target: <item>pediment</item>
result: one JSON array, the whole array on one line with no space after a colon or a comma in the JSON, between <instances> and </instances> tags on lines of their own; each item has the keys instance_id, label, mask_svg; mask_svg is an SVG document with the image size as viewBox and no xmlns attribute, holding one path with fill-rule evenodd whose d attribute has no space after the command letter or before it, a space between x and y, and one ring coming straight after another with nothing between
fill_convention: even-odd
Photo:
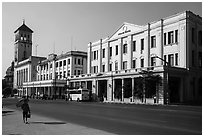
<instances>
[{"instance_id":1,"label":"pediment","mask_svg":"<svg viewBox=\"0 0 204 137\"><path fill-rule=\"evenodd\" d=\"M129 34L130 33L138 31L143 29L143 27L141 26L136 25L128 23L123 23L117 30L109 39L110 40L117 39L115 38L122 37Z\"/></svg>"}]
</instances>

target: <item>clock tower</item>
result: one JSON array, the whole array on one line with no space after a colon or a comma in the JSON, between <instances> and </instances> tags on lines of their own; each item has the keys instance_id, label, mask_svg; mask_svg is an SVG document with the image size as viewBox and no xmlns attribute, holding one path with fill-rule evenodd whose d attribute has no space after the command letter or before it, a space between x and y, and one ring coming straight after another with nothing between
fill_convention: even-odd
<instances>
[{"instance_id":1,"label":"clock tower","mask_svg":"<svg viewBox=\"0 0 204 137\"><path fill-rule=\"evenodd\" d=\"M33 31L28 27L25 25L25 21L23 19L23 24L16 30L14 31L15 35L15 42L14 47L15 45L14 53L15 51L14 56L14 60L16 66L19 62L29 58L31 55L32 57L32 35Z\"/></svg>"}]
</instances>

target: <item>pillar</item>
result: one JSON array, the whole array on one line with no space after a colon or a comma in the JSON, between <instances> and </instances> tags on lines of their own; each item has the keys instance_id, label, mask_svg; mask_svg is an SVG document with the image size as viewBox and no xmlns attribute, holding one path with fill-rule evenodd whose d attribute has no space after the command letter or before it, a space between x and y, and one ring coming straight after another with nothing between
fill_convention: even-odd
<instances>
[{"instance_id":1,"label":"pillar","mask_svg":"<svg viewBox=\"0 0 204 137\"><path fill-rule=\"evenodd\" d=\"M124 77L122 80L122 103L124 100Z\"/></svg>"},{"instance_id":2,"label":"pillar","mask_svg":"<svg viewBox=\"0 0 204 137\"><path fill-rule=\"evenodd\" d=\"M134 102L134 76L132 79L132 102Z\"/></svg>"},{"instance_id":3,"label":"pillar","mask_svg":"<svg viewBox=\"0 0 204 137\"><path fill-rule=\"evenodd\" d=\"M114 101L114 93L115 85L115 81L112 77L112 101Z\"/></svg>"},{"instance_id":4,"label":"pillar","mask_svg":"<svg viewBox=\"0 0 204 137\"><path fill-rule=\"evenodd\" d=\"M91 41L88 45L88 59L87 64L88 62L87 69L87 73L90 74L91 72L91 68L92 54L92 45ZM71 72L70 72L71 74L73 73Z\"/></svg>"},{"instance_id":5,"label":"pillar","mask_svg":"<svg viewBox=\"0 0 204 137\"><path fill-rule=\"evenodd\" d=\"M128 57L128 61L127 66L128 64L127 69L131 69L132 67L132 58L133 54L132 47L132 35L128 36L128 45L127 49Z\"/></svg>"},{"instance_id":6,"label":"pillar","mask_svg":"<svg viewBox=\"0 0 204 137\"><path fill-rule=\"evenodd\" d=\"M118 47L118 52L119 60L118 64L119 70L122 70L123 66L123 52L122 48L123 50L122 46L123 48L122 38L120 39L118 39L118 44L119 42Z\"/></svg>"}]
</instances>

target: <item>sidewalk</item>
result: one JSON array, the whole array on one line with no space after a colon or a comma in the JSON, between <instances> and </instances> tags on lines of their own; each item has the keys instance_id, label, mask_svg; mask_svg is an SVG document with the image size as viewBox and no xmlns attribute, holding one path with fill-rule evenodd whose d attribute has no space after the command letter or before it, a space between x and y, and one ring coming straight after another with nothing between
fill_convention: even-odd
<instances>
[{"instance_id":1,"label":"sidewalk","mask_svg":"<svg viewBox=\"0 0 204 137\"><path fill-rule=\"evenodd\" d=\"M67 123L64 121L60 121L56 119L50 118L45 117L33 114L31 115L31 119L28 120L29 124L24 124L22 118L22 112L17 110L13 110L8 108L3 108L2 111L2 135L109 135L113 134L105 131L90 128L74 124L68 123Z\"/></svg>"}]
</instances>

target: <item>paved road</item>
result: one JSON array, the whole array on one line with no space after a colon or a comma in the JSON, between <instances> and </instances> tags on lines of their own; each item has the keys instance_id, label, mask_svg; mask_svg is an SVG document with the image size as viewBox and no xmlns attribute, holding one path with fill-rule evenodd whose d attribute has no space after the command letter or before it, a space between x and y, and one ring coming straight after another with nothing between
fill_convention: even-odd
<instances>
[{"instance_id":1,"label":"paved road","mask_svg":"<svg viewBox=\"0 0 204 137\"><path fill-rule=\"evenodd\" d=\"M99 103L87 102L67 102L60 100L50 101L52 100L30 100L29 104L31 108L32 113L40 115L54 118L68 122L76 124L105 131L116 134L125 135L131 134L133 135L140 134L151 135L160 134L164 135L175 134L202 134L202 107L192 106L160 106L142 105L120 104ZM15 105L16 99L3 99L3 104L8 107L12 108L16 108Z\"/></svg>"}]
</instances>

